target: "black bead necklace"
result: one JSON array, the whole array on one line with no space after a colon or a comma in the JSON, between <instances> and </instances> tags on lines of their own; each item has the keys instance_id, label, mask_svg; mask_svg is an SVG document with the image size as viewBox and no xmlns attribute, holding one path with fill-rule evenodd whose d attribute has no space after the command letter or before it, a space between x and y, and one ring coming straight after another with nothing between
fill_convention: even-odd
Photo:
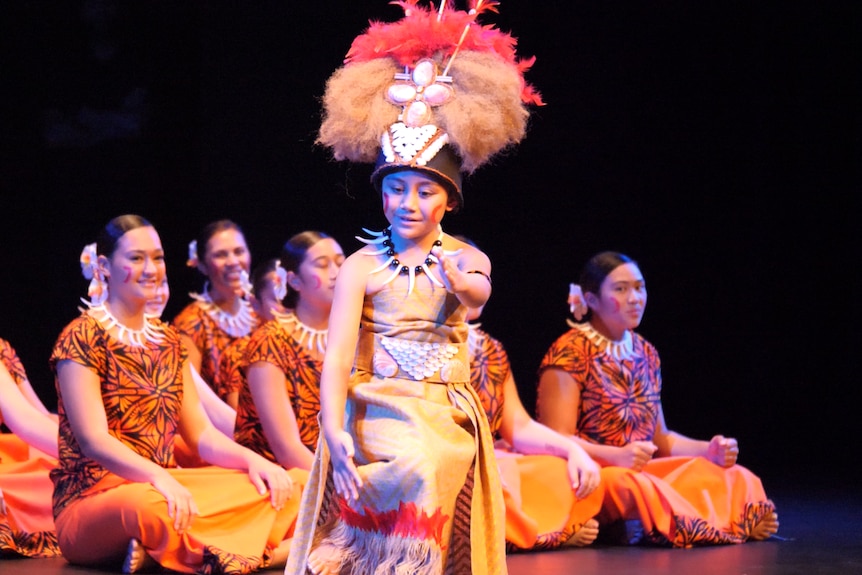
<instances>
[{"instance_id":1,"label":"black bead necklace","mask_svg":"<svg viewBox=\"0 0 862 575\"><path fill-rule=\"evenodd\" d=\"M389 267L393 269L400 267L399 274L404 275L409 274L410 270L409 266L401 264L398 258L398 255L394 248L391 238L391 228L385 228L382 233L387 237L382 241L382 245L387 248L386 255L390 257ZM424 273L426 266L429 267L436 262L436 258L429 252L424 261L424 264L415 266L414 273L419 274ZM434 242L432 248L442 246L442 241L439 237Z\"/></svg>"}]
</instances>

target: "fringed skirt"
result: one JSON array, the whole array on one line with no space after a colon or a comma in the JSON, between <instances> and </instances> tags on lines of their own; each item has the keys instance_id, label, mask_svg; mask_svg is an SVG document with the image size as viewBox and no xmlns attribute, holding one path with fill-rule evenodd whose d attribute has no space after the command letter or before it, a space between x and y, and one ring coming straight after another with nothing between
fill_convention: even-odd
<instances>
[{"instance_id":1,"label":"fringed skirt","mask_svg":"<svg viewBox=\"0 0 862 575\"><path fill-rule=\"evenodd\" d=\"M286 574L305 575L308 555L315 546L326 543L336 548L341 560L341 573L352 575L379 575L396 573L405 575L480 574L497 575L506 573L504 503L488 425L474 390L468 383L445 383L393 378L372 377L370 381L353 383L348 392L346 427L355 440L356 454L354 460L363 483L358 501L349 503L336 495L330 477L329 453L322 434L303 503Z\"/></svg>"}]
</instances>

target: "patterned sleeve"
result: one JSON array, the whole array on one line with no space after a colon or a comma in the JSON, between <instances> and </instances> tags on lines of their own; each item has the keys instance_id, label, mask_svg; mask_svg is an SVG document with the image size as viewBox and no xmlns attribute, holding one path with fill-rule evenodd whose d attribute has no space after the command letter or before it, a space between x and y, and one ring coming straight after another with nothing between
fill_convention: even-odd
<instances>
[{"instance_id":1,"label":"patterned sleeve","mask_svg":"<svg viewBox=\"0 0 862 575\"><path fill-rule=\"evenodd\" d=\"M0 360L9 372L16 385L20 385L28 379L23 365L15 350L8 341L0 338Z\"/></svg>"},{"instance_id":2,"label":"patterned sleeve","mask_svg":"<svg viewBox=\"0 0 862 575\"><path fill-rule=\"evenodd\" d=\"M180 334L191 338L199 349L204 348L204 335L203 325L199 311L200 307L194 301L188 305L178 314L174 318L171 324Z\"/></svg>"},{"instance_id":3,"label":"patterned sleeve","mask_svg":"<svg viewBox=\"0 0 862 575\"><path fill-rule=\"evenodd\" d=\"M97 329L98 321L86 315L82 315L71 322L61 333L54 347L50 360L50 364L55 371L58 363L64 360L71 360L100 374L105 372L106 364L106 344L103 330Z\"/></svg>"},{"instance_id":4,"label":"patterned sleeve","mask_svg":"<svg viewBox=\"0 0 862 575\"><path fill-rule=\"evenodd\" d=\"M578 337L577 330L571 329L556 340L550 347L543 357L539 370L539 376L546 369L552 367L560 368L570 374L577 382L582 383L587 370L587 359L589 355L587 349L589 342L585 337Z\"/></svg>"},{"instance_id":5,"label":"patterned sleeve","mask_svg":"<svg viewBox=\"0 0 862 575\"><path fill-rule=\"evenodd\" d=\"M226 398L228 394L239 391L243 383L243 377L242 369L245 365L244 359L245 351L249 341L249 337L243 337L235 340L223 351L219 360L219 368L215 378L214 389L217 395L222 399Z\"/></svg>"}]
</instances>

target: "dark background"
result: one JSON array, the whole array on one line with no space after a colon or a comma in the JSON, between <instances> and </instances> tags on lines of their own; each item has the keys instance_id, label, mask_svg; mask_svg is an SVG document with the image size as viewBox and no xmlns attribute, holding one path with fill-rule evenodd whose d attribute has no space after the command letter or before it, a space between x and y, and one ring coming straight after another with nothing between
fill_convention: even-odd
<instances>
[{"instance_id":1,"label":"dark background","mask_svg":"<svg viewBox=\"0 0 862 575\"><path fill-rule=\"evenodd\" d=\"M524 404L533 410L536 368L549 344L566 329L566 293L585 259L599 250L618 249L638 259L649 286L649 306L639 331L659 348L663 362L665 412L669 427L700 439L721 433L739 438L742 462L769 481L799 482L840 476L858 456L859 318L858 230L858 2L604 2L503 0L499 14L482 18L519 38L519 54L538 58L527 77L542 93L548 105L534 110L528 136L518 148L465 180L466 209L443 222L448 232L467 234L490 255L495 289L481 322L509 351ZM369 167L336 163L313 144L323 86L369 18L394 21L403 12L385 1L205 1L10 1L0 24L2 107L0 175L2 271L0 335L16 347L37 390L50 408L57 404L47 360L57 334L77 313L78 298L87 294L77 257L107 220L122 213L138 212L156 224L166 249L173 296L165 317L172 317L203 284L200 275L184 267L187 244L207 222L228 216L242 225L256 262L276 254L282 242L301 229L326 230L353 252L361 226L378 229L386 223L368 183Z\"/></svg>"}]
</instances>

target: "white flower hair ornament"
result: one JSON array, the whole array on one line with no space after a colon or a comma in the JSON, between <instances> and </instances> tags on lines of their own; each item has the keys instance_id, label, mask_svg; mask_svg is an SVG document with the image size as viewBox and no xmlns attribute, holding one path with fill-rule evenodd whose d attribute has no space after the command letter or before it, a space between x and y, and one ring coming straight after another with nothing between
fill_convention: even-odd
<instances>
[{"instance_id":1,"label":"white flower hair ornament","mask_svg":"<svg viewBox=\"0 0 862 575\"><path fill-rule=\"evenodd\" d=\"M274 283L274 296L280 301L286 297L287 293L287 272L281 264L281 260L278 260L275 267L276 279Z\"/></svg>"},{"instance_id":2,"label":"white flower hair ornament","mask_svg":"<svg viewBox=\"0 0 862 575\"><path fill-rule=\"evenodd\" d=\"M107 289L107 285L98 267L98 256L96 248L96 243L92 243L85 246L82 251L80 257L80 262L83 276L87 279L91 280L88 289L88 296L89 300L82 298L82 301L90 307L102 304L107 298L108 293Z\"/></svg>"},{"instance_id":3,"label":"white flower hair ornament","mask_svg":"<svg viewBox=\"0 0 862 575\"><path fill-rule=\"evenodd\" d=\"M240 279L242 294L243 298L247 298L253 295L253 286L250 280L249 273L244 269L240 271Z\"/></svg>"},{"instance_id":4,"label":"white flower hair ornament","mask_svg":"<svg viewBox=\"0 0 862 575\"><path fill-rule=\"evenodd\" d=\"M197 240L192 240L188 245L188 258L186 263L187 267L195 268L198 266L199 262L197 251Z\"/></svg>"}]
</instances>

